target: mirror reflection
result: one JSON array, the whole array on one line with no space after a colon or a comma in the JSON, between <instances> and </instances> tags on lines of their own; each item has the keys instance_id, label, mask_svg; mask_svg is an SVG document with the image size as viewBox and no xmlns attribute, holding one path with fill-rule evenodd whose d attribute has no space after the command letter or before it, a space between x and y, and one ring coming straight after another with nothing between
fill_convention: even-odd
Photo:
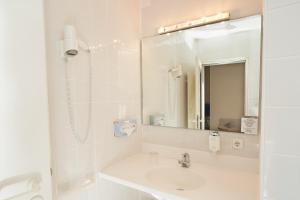
<instances>
[{"instance_id":1,"label":"mirror reflection","mask_svg":"<svg viewBox=\"0 0 300 200\"><path fill-rule=\"evenodd\" d=\"M233 20L152 37L148 38L142 40L142 69L143 91L143 124L147 125L209 130L215 130L233 132L243 132L244 128L243 121L249 119L253 120L258 118L259 109L261 34L261 16L252 16L243 19Z\"/></svg>"}]
</instances>

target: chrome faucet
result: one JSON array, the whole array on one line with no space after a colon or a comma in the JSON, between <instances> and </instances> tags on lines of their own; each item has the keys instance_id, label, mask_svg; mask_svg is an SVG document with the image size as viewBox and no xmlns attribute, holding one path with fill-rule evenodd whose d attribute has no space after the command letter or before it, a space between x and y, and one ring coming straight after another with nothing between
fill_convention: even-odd
<instances>
[{"instance_id":1,"label":"chrome faucet","mask_svg":"<svg viewBox=\"0 0 300 200\"><path fill-rule=\"evenodd\" d=\"M181 166L181 167L185 168L189 168L191 164L190 161L190 155L188 153L184 153L182 156L182 160L179 160L178 162Z\"/></svg>"}]
</instances>

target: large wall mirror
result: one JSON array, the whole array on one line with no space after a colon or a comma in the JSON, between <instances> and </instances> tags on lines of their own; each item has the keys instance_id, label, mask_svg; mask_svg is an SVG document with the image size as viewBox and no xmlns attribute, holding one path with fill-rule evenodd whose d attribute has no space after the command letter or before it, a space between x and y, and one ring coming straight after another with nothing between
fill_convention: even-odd
<instances>
[{"instance_id":1,"label":"large wall mirror","mask_svg":"<svg viewBox=\"0 0 300 200\"><path fill-rule=\"evenodd\" d=\"M227 21L209 25L146 38L142 40L142 67L143 99L143 124L147 125L207 130L216 130L232 132L241 132L241 119L246 117L255 118L259 117L260 72L261 40L261 16L252 16L250 17Z\"/></svg>"}]
</instances>

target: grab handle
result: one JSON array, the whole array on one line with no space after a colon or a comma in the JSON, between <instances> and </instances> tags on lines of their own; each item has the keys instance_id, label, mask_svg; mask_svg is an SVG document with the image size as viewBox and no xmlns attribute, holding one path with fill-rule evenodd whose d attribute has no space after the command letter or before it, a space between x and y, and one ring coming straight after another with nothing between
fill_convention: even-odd
<instances>
[{"instance_id":1,"label":"grab handle","mask_svg":"<svg viewBox=\"0 0 300 200\"><path fill-rule=\"evenodd\" d=\"M28 173L30 174L25 174L19 175L5 179L4 180L0 182L0 192L2 193L5 188L9 188L10 189L9 191L16 189L17 189L18 185L19 184L24 183L26 188L26 190L21 191L16 194L9 195L3 199L0 199L1 200L10 200L27 194L39 191L40 189L40 184L42 180L40 173ZM9 192L10 194L13 192Z\"/></svg>"}]
</instances>

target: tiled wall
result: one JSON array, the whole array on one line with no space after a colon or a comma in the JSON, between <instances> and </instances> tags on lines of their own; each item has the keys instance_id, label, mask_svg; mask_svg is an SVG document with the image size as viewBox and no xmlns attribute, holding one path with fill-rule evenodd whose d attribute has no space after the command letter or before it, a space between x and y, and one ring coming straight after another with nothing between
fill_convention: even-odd
<instances>
[{"instance_id":1,"label":"tiled wall","mask_svg":"<svg viewBox=\"0 0 300 200\"><path fill-rule=\"evenodd\" d=\"M112 161L140 150L140 134L137 133L127 138L114 138L113 133L113 121L119 118L135 118L140 119L140 78L139 55L139 0L48 0L45 5L46 13L46 23L49 95L53 164L55 197L60 197L62 185L79 180L90 174L94 174ZM78 143L72 135L68 121L65 86L65 64L59 53L58 42L63 37L63 29L65 24L74 24L79 37L91 45L101 44L102 48L92 54L92 86L93 90L92 101L92 128L87 143L83 145ZM88 68L89 58L87 53L81 52L69 62L72 102L75 112L76 129L82 136L85 132L87 122L88 98ZM88 196L88 192L80 194L83 200L95 198Z\"/></svg>"},{"instance_id":2,"label":"tiled wall","mask_svg":"<svg viewBox=\"0 0 300 200\"><path fill-rule=\"evenodd\" d=\"M47 22L48 68L49 79L51 132L55 173L58 180L63 181L83 174L96 171L115 159L139 150L139 134L123 139L117 139L112 136L112 121L120 117L140 117L140 96L138 38L138 0L123 1L119 0L68 0L64 1L50 0L46 2ZM263 182L262 199L271 200L300 200L300 167L299 130L297 121L300 110L300 82L298 77L300 60L300 30L298 24L300 5L300 0L266 0L264 29L265 33L264 51L263 94L263 173ZM78 145L71 135L67 120L64 87L64 65L58 54L57 41L61 39L64 23L74 23L80 36L92 44L101 43L105 46L93 56L93 107L93 125L92 133L87 145ZM142 28L144 35L152 34L158 25L172 23L188 18L198 17L200 13L204 15L212 14L231 7L235 17L239 17L260 12L260 1L221 1L219 5L212 1L177 1L172 3L177 9L167 9L168 1L150 0L144 0L142 11L143 24ZM194 148L207 150L206 135L197 135L192 131L176 129L143 127L144 139L148 141L177 146L193 144ZM85 68L81 68L87 58L84 54L77 58L81 59L82 65L73 64L79 75L74 82L77 86L75 107L83 108L83 113L76 116L81 118L83 123L87 101L84 94L87 90L87 81L84 77ZM246 141L255 151L244 152L246 156L257 155L257 149L258 137L249 136ZM91 199L85 193L81 199ZM235 135L230 137L248 137L239 135ZM225 149L231 145L229 139ZM232 5L241 6L237 9ZM179 139L169 140L178 136Z\"/></svg>"},{"instance_id":3,"label":"tiled wall","mask_svg":"<svg viewBox=\"0 0 300 200\"><path fill-rule=\"evenodd\" d=\"M240 18L245 16L261 14L262 8L262 0L251 0L246 1L234 0L220 0L216 1L204 0L188 0L184 1L180 0L141 0L141 29L143 37L156 34L156 30L161 26L180 22L204 16L215 14L224 11L230 11L232 19ZM208 149L208 136L207 132L169 128L159 128L144 126L143 128L143 136L144 142L148 142L153 143L172 146L205 150L206 152ZM259 136L250 136L238 134L222 134L222 152L220 153L251 157L259 157ZM239 151L234 150L232 147L232 141L236 138L242 138L245 144L243 149Z\"/></svg>"},{"instance_id":4,"label":"tiled wall","mask_svg":"<svg viewBox=\"0 0 300 200\"><path fill-rule=\"evenodd\" d=\"M264 15L264 53L263 84L263 121L262 134L263 140L262 147L262 190L261 199L268 200L296 200L300 199L300 138L299 120L300 110L300 81L299 77L300 69L300 29L299 25L300 13L300 0L265 0Z\"/></svg>"},{"instance_id":5,"label":"tiled wall","mask_svg":"<svg viewBox=\"0 0 300 200\"><path fill-rule=\"evenodd\" d=\"M143 142L148 143L163 145L174 147L183 148L202 151L209 151L208 140L209 135L209 131L189 130L179 129L175 128L153 127L147 126L143 126L142 128ZM233 133L220 132L221 134L221 150L220 154L240 156L251 158L258 158L259 154L259 137L255 136ZM239 150L233 149L233 139L243 139L243 148Z\"/></svg>"},{"instance_id":6,"label":"tiled wall","mask_svg":"<svg viewBox=\"0 0 300 200\"><path fill-rule=\"evenodd\" d=\"M220 12L225 11L229 11L231 14L231 18L235 19L240 17L253 15L261 13L262 9L262 0L196 0L145 0L141 0L142 18L142 22L141 27L143 36L154 35L159 27L163 25L168 25L180 22L184 22L190 19L200 18L198 17L213 15Z\"/></svg>"}]
</instances>

